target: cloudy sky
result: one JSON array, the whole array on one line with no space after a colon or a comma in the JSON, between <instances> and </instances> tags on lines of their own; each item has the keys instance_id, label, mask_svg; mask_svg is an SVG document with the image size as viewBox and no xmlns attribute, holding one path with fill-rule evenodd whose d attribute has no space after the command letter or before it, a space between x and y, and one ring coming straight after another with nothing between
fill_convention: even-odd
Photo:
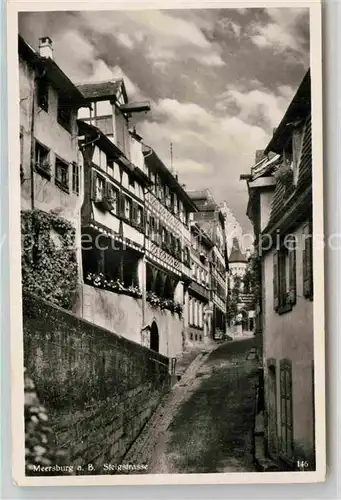
<instances>
[{"instance_id":1,"label":"cloudy sky","mask_svg":"<svg viewBox=\"0 0 341 500\"><path fill-rule=\"evenodd\" d=\"M19 32L36 49L39 36L51 36L53 43L55 60L74 82L97 81L123 76L130 99L150 100L152 111L140 118L137 128L147 144L151 145L168 166L170 159L170 143L173 143L173 166L188 189L210 188L217 202L226 201L245 231L250 231L251 226L245 214L248 197L245 182L239 181L239 174L248 172L253 162L255 150L264 148L292 98L309 65L309 10L300 8L249 9L210 9L96 12L55 12L23 13L19 15Z\"/></svg>"}]
</instances>

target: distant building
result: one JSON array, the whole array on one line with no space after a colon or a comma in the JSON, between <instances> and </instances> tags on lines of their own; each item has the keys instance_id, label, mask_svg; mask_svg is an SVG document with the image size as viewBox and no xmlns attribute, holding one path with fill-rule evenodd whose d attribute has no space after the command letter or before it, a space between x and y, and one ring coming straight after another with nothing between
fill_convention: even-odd
<instances>
[{"instance_id":1,"label":"distant building","mask_svg":"<svg viewBox=\"0 0 341 500\"><path fill-rule=\"evenodd\" d=\"M20 157L21 203L22 210L32 210L36 209L57 214L70 221L75 226L77 247L80 248L80 211L83 200L82 167L82 159L79 154L77 136L77 114L79 107L88 106L82 95L53 59L52 41L47 37L39 38L39 52L35 51L20 35L18 39L19 63L20 110Z\"/></svg>"},{"instance_id":2,"label":"distant building","mask_svg":"<svg viewBox=\"0 0 341 500\"><path fill-rule=\"evenodd\" d=\"M184 326L185 328L186 344L190 346L196 346L208 342L212 337L212 323L213 305L211 295L211 271L210 264L212 252L214 246L212 241L209 237L200 227L198 223L193 222L191 225L191 248L190 252L191 258L191 268L192 272L191 277L192 280L189 285L187 299L185 302Z\"/></svg>"},{"instance_id":3,"label":"distant building","mask_svg":"<svg viewBox=\"0 0 341 500\"><path fill-rule=\"evenodd\" d=\"M234 238L233 241L231 252L229 256L229 279L231 289L234 283L234 277L238 276L242 279L244 276L247 268L248 260L245 254L241 253L239 242L237 238ZM243 290L243 283L242 288Z\"/></svg>"},{"instance_id":4,"label":"distant building","mask_svg":"<svg viewBox=\"0 0 341 500\"><path fill-rule=\"evenodd\" d=\"M211 252L210 265L211 295L213 308L212 329L212 338L216 339L220 338L226 334L226 315L227 293L227 274L228 264L224 218L222 211L213 198L209 190L204 190L200 191L189 191L189 195L196 206L198 211L192 215L194 220L198 225L209 237L213 243L213 248Z\"/></svg>"},{"instance_id":5,"label":"distant building","mask_svg":"<svg viewBox=\"0 0 341 500\"><path fill-rule=\"evenodd\" d=\"M314 470L315 464L314 419L314 353L313 320L312 169L311 128L310 72L308 71L267 147L258 162L251 170L251 174L246 176L249 190L248 214L254 225L259 247L260 285L259 329L263 337L263 357L265 392L265 443L268 454L283 467L293 471L302 460L307 464L306 470Z\"/></svg>"},{"instance_id":6,"label":"distant building","mask_svg":"<svg viewBox=\"0 0 341 500\"><path fill-rule=\"evenodd\" d=\"M228 300L237 300L237 309L234 317L229 319L230 326L229 333L231 336L236 337L243 335L244 332L250 332L254 331L255 323L254 324L255 312L255 308L253 291L251 281L246 282L247 273L249 262L248 257L241 251L238 239L234 237L231 252L229 258L229 272L228 276L229 286L228 288L229 294Z\"/></svg>"},{"instance_id":7,"label":"distant building","mask_svg":"<svg viewBox=\"0 0 341 500\"><path fill-rule=\"evenodd\" d=\"M188 289L191 279L191 269L190 250L191 246L190 215L196 209L195 205L184 189L152 148L145 146L143 150L146 167L151 184L145 195L146 227L145 261L146 269L146 304L144 324L153 326L154 330L158 332L161 349L161 353L167 352L169 357L173 357L182 352L185 340L184 335L184 316L186 312L184 306L187 302Z\"/></svg>"}]
</instances>

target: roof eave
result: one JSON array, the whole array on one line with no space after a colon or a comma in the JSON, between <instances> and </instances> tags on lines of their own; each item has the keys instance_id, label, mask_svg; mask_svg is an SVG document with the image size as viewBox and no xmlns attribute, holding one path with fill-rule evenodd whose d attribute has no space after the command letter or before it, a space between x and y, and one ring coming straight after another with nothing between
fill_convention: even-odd
<instances>
[{"instance_id":1,"label":"roof eave","mask_svg":"<svg viewBox=\"0 0 341 500\"><path fill-rule=\"evenodd\" d=\"M310 109L310 68L306 73L297 91L273 136L269 143L264 151L265 156L271 151L278 154L282 153L283 148L290 129L288 126L290 122L294 121L297 115L301 116L308 113Z\"/></svg>"},{"instance_id":2,"label":"roof eave","mask_svg":"<svg viewBox=\"0 0 341 500\"><path fill-rule=\"evenodd\" d=\"M184 189L176 179L175 177L169 170L156 153L151 147L151 152L144 152L145 157L152 161L152 158L156 162L156 166L162 170L163 174L167 177L169 181L171 181L172 185L177 191L181 195L182 199L186 204L189 209L193 209L194 212L197 212L198 210L195 204Z\"/></svg>"}]
</instances>

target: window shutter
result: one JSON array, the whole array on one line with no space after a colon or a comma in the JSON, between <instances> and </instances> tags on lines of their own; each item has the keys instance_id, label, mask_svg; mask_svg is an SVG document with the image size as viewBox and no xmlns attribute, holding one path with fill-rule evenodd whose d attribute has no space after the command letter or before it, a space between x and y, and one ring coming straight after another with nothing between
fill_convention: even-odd
<instances>
[{"instance_id":1,"label":"window shutter","mask_svg":"<svg viewBox=\"0 0 341 500\"><path fill-rule=\"evenodd\" d=\"M125 196L123 192L120 192L119 195L119 210L120 216L124 218L125 216Z\"/></svg>"},{"instance_id":2,"label":"window shutter","mask_svg":"<svg viewBox=\"0 0 341 500\"><path fill-rule=\"evenodd\" d=\"M289 287L291 298L291 304L296 304L296 248L290 248L289 251ZM294 245L295 247L296 240L294 240Z\"/></svg>"},{"instance_id":3,"label":"window shutter","mask_svg":"<svg viewBox=\"0 0 341 500\"><path fill-rule=\"evenodd\" d=\"M293 412L292 389L292 366L291 361L287 359L280 360L280 403L281 439L281 452L291 459L293 452Z\"/></svg>"},{"instance_id":4,"label":"window shutter","mask_svg":"<svg viewBox=\"0 0 341 500\"><path fill-rule=\"evenodd\" d=\"M131 221L134 226L138 225L137 224L137 211L138 207L137 203L133 201L132 204Z\"/></svg>"},{"instance_id":5,"label":"window shutter","mask_svg":"<svg viewBox=\"0 0 341 500\"><path fill-rule=\"evenodd\" d=\"M303 242L303 291L304 297L308 298L312 298L313 291L312 268L312 242L311 225L307 224L303 229L303 237L304 241Z\"/></svg>"},{"instance_id":6,"label":"window shutter","mask_svg":"<svg viewBox=\"0 0 341 500\"><path fill-rule=\"evenodd\" d=\"M145 235L145 236L149 237L150 229L150 221L148 217L148 215L144 210L143 212L143 216L142 221L143 227L143 231Z\"/></svg>"},{"instance_id":7,"label":"window shutter","mask_svg":"<svg viewBox=\"0 0 341 500\"><path fill-rule=\"evenodd\" d=\"M279 284L278 259L278 253L279 252L275 251L273 257L273 293L274 305L274 309L277 310L279 306Z\"/></svg>"},{"instance_id":8,"label":"window shutter","mask_svg":"<svg viewBox=\"0 0 341 500\"><path fill-rule=\"evenodd\" d=\"M96 187L97 173L94 171L92 171L91 188L91 199L95 201L96 199Z\"/></svg>"}]
</instances>

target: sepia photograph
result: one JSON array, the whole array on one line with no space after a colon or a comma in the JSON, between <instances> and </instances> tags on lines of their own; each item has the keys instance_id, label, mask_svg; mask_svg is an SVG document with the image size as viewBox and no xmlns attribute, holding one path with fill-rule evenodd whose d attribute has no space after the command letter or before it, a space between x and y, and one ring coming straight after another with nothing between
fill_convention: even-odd
<instances>
[{"instance_id":1,"label":"sepia photograph","mask_svg":"<svg viewBox=\"0 0 341 500\"><path fill-rule=\"evenodd\" d=\"M247 482L323 481L325 467L324 418L324 387L322 143L319 4L230 7L227 2L219 7L130 8L71 6L69 10L30 10L29 4L12 14L10 97L15 117L10 129L12 241L13 259L12 325L13 401L13 468L16 482L26 484L143 484L177 482L177 477L226 482Z\"/></svg>"}]
</instances>

